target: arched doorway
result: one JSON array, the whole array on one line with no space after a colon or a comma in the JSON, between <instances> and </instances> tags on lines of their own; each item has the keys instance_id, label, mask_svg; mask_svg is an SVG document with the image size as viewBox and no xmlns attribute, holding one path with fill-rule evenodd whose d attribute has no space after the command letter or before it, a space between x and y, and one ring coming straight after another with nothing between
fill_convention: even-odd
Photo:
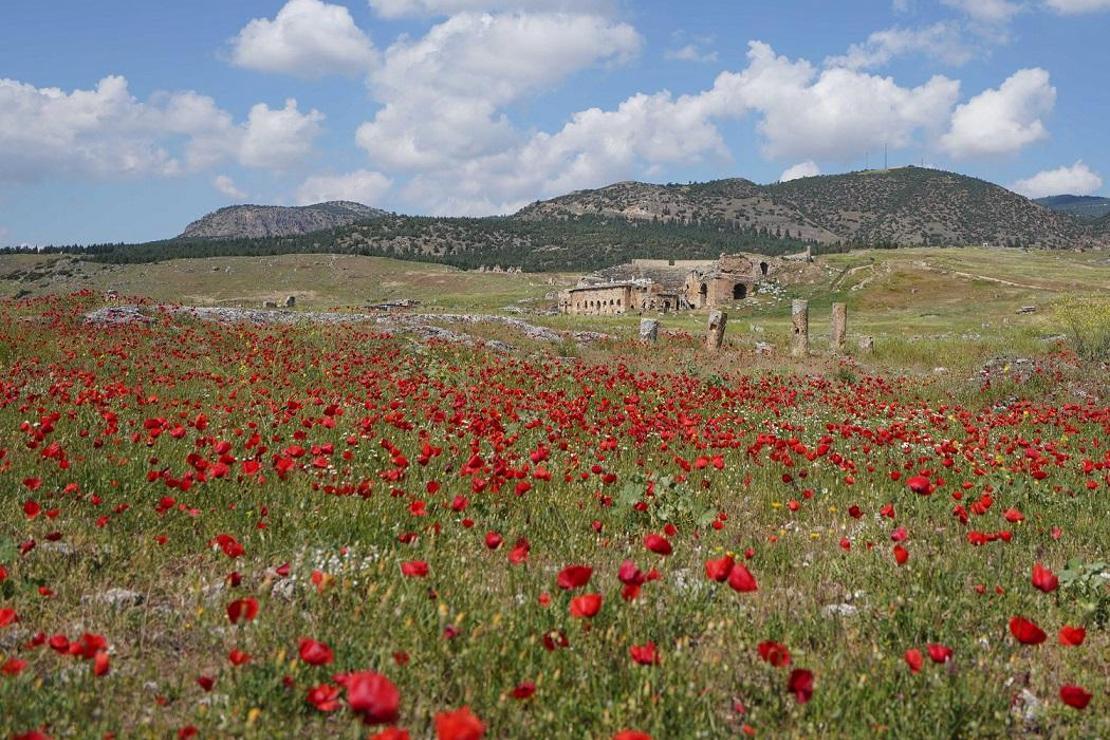
<instances>
[{"instance_id":1,"label":"arched doorway","mask_svg":"<svg viewBox=\"0 0 1110 740\"><path fill-rule=\"evenodd\" d=\"M747 289L746 285L742 283L739 283L734 286L732 293L733 300L742 300L746 298L747 294Z\"/></svg>"},{"instance_id":2,"label":"arched doorway","mask_svg":"<svg viewBox=\"0 0 1110 740\"><path fill-rule=\"evenodd\" d=\"M762 276L767 276L768 274L769 266L767 262L761 262L759 266Z\"/></svg>"},{"instance_id":3,"label":"arched doorway","mask_svg":"<svg viewBox=\"0 0 1110 740\"><path fill-rule=\"evenodd\" d=\"M703 307L707 305L708 287L706 283L701 283L699 291L699 307Z\"/></svg>"}]
</instances>

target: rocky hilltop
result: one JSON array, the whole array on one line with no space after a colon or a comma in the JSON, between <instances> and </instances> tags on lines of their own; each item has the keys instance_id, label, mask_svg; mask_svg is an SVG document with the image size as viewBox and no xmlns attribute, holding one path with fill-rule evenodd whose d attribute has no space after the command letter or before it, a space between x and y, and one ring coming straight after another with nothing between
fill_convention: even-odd
<instances>
[{"instance_id":1,"label":"rocky hilltop","mask_svg":"<svg viewBox=\"0 0 1110 740\"><path fill-rule=\"evenodd\" d=\"M349 201L332 201L324 203L295 207L248 205L239 205L222 208L206 215L190 224L178 238L183 239L236 239L299 235L339 227L388 215L385 211Z\"/></svg>"},{"instance_id":2,"label":"rocky hilltop","mask_svg":"<svg viewBox=\"0 0 1110 740\"><path fill-rule=\"evenodd\" d=\"M951 172L913 167L804 178L763 186L741 178L686 185L657 185L626 181L595 190L585 190L526 206L515 217L531 221L570 220L585 216L615 217L628 220L692 225L727 224L829 245L962 245L977 244L1070 247L1090 237L1090 231L1070 216L1053 211L992 183Z\"/></svg>"}]
</instances>

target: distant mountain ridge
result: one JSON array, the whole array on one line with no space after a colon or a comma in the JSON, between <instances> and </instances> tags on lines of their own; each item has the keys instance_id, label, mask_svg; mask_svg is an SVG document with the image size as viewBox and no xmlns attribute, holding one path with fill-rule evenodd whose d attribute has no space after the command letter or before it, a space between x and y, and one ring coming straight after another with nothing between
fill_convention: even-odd
<instances>
[{"instance_id":1,"label":"distant mountain ridge","mask_svg":"<svg viewBox=\"0 0 1110 740\"><path fill-rule=\"evenodd\" d=\"M331 201L312 205L291 207L282 206L238 205L223 208L208 214L188 225L178 239L213 239L256 238L299 235L338 227L387 215L386 211L349 201Z\"/></svg>"},{"instance_id":2,"label":"distant mountain ridge","mask_svg":"<svg viewBox=\"0 0 1110 740\"><path fill-rule=\"evenodd\" d=\"M1110 198L1095 196L1057 195L1037 199L1033 201L1046 208L1056 211L1070 214L1084 220L1096 221L1104 216L1110 214Z\"/></svg>"},{"instance_id":3,"label":"distant mountain ridge","mask_svg":"<svg viewBox=\"0 0 1110 740\"><path fill-rule=\"evenodd\" d=\"M684 185L655 185L628 181L593 190L580 191L527 206L514 217L529 220L575 219L584 216L616 217L636 221L691 224L723 223L775 233L827 245L898 246L941 244L983 244L1061 248L1073 246L1089 234L1082 224L997 185L956 173L913 167L804 178L762 186L742 178Z\"/></svg>"}]
</instances>

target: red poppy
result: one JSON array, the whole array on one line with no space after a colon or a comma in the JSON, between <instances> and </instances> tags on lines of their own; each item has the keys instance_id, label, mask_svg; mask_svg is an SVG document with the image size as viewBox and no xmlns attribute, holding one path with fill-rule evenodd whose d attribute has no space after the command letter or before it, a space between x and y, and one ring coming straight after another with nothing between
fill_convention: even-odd
<instances>
[{"instance_id":1,"label":"red poppy","mask_svg":"<svg viewBox=\"0 0 1110 740\"><path fill-rule=\"evenodd\" d=\"M348 704L353 712L361 716L364 723L369 725L393 723L399 715L399 705L400 695L394 684L386 676L370 671L363 671L337 676L336 680L345 687Z\"/></svg>"},{"instance_id":2,"label":"red poppy","mask_svg":"<svg viewBox=\"0 0 1110 740\"><path fill-rule=\"evenodd\" d=\"M785 645L774 641L762 641L757 648L761 659L775 667L782 667L790 664L791 658L789 651Z\"/></svg>"},{"instance_id":3,"label":"red poppy","mask_svg":"<svg viewBox=\"0 0 1110 740\"><path fill-rule=\"evenodd\" d=\"M517 565L526 562L530 549L530 542L526 539L521 537L517 542L509 554L508 558L511 563Z\"/></svg>"},{"instance_id":4,"label":"red poppy","mask_svg":"<svg viewBox=\"0 0 1110 740\"><path fill-rule=\"evenodd\" d=\"M934 491L933 486L928 477L918 475L909 478L906 485L915 493L921 495L929 495Z\"/></svg>"},{"instance_id":5,"label":"red poppy","mask_svg":"<svg viewBox=\"0 0 1110 740\"><path fill-rule=\"evenodd\" d=\"M1093 695L1078 685L1065 684L1061 686L1059 694L1062 701L1073 708L1081 710L1086 708L1090 701Z\"/></svg>"},{"instance_id":6,"label":"red poppy","mask_svg":"<svg viewBox=\"0 0 1110 740\"><path fill-rule=\"evenodd\" d=\"M652 740L652 736L647 733L634 730L625 729L618 732L613 736L612 740Z\"/></svg>"},{"instance_id":7,"label":"red poppy","mask_svg":"<svg viewBox=\"0 0 1110 740\"><path fill-rule=\"evenodd\" d=\"M557 585L564 590L571 590L585 586L590 580L593 571L591 567L583 565L571 565L564 568L557 576Z\"/></svg>"},{"instance_id":8,"label":"red poppy","mask_svg":"<svg viewBox=\"0 0 1110 740\"><path fill-rule=\"evenodd\" d=\"M495 550L499 548L503 541L503 537L498 532L490 531L485 534L485 544L488 549Z\"/></svg>"},{"instance_id":9,"label":"red poppy","mask_svg":"<svg viewBox=\"0 0 1110 740\"><path fill-rule=\"evenodd\" d=\"M473 714L466 705L457 710L438 713L435 718L435 728L437 740L479 740L485 735L485 726L477 716Z\"/></svg>"},{"instance_id":10,"label":"red poppy","mask_svg":"<svg viewBox=\"0 0 1110 740\"><path fill-rule=\"evenodd\" d=\"M719 559L706 561L705 566L705 571L708 578L713 581L720 582L726 581L731 573L735 563L732 557L727 555Z\"/></svg>"},{"instance_id":11,"label":"red poppy","mask_svg":"<svg viewBox=\"0 0 1110 740\"><path fill-rule=\"evenodd\" d=\"M311 665L317 666L331 664L334 659L334 654L330 647L324 643L308 638L302 638L299 644L299 655L302 661Z\"/></svg>"},{"instance_id":12,"label":"red poppy","mask_svg":"<svg viewBox=\"0 0 1110 740\"><path fill-rule=\"evenodd\" d=\"M644 541L644 546L651 552L664 556L670 555L673 550L671 543L667 539L660 535L652 533L645 536Z\"/></svg>"},{"instance_id":13,"label":"red poppy","mask_svg":"<svg viewBox=\"0 0 1110 740\"><path fill-rule=\"evenodd\" d=\"M1059 643L1066 646L1081 646L1085 639L1086 633L1085 628L1066 625L1060 629L1058 637Z\"/></svg>"},{"instance_id":14,"label":"red poppy","mask_svg":"<svg viewBox=\"0 0 1110 740\"><path fill-rule=\"evenodd\" d=\"M909 558L909 553L907 549L901 545L894 545L893 552L896 563L900 566L905 564Z\"/></svg>"},{"instance_id":15,"label":"red poppy","mask_svg":"<svg viewBox=\"0 0 1110 740\"><path fill-rule=\"evenodd\" d=\"M927 651L930 657L933 662L942 664L951 659L954 653L953 649L945 645L938 643L931 643L927 645Z\"/></svg>"},{"instance_id":16,"label":"red poppy","mask_svg":"<svg viewBox=\"0 0 1110 740\"><path fill-rule=\"evenodd\" d=\"M598 613L602 605L603 600L601 594L591 593L576 597L571 600L569 609L572 616L578 618L592 618Z\"/></svg>"},{"instance_id":17,"label":"red poppy","mask_svg":"<svg viewBox=\"0 0 1110 740\"><path fill-rule=\"evenodd\" d=\"M743 563L734 565L729 575L728 582L730 587L736 591L741 592L755 592L758 588L756 580Z\"/></svg>"},{"instance_id":18,"label":"red poppy","mask_svg":"<svg viewBox=\"0 0 1110 740\"><path fill-rule=\"evenodd\" d=\"M427 576L429 571L428 563L422 561L409 561L401 563L401 571L404 576L409 577L417 577L422 578Z\"/></svg>"},{"instance_id":19,"label":"red poppy","mask_svg":"<svg viewBox=\"0 0 1110 740\"><path fill-rule=\"evenodd\" d=\"M214 686L215 682L215 678L201 675L196 680L197 684L206 692L210 692Z\"/></svg>"},{"instance_id":20,"label":"red poppy","mask_svg":"<svg viewBox=\"0 0 1110 740\"><path fill-rule=\"evenodd\" d=\"M520 700L528 699L534 695L536 690L535 682L525 681L517 685L512 691L513 698Z\"/></svg>"},{"instance_id":21,"label":"red poppy","mask_svg":"<svg viewBox=\"0 0 1110 740\"><path fill-rule=\"evenodd\" d=\"M103 650L99 650L93 657L93 671L94 675L99 677L107 674L110 669L110 660L107 652Z\"/></svg>"},{"instance_id":22,"label":"red poppy","mask_svg":"<svg viewBox=\"0 0 1110 740\"><path fill-rule=\"evenodd\" d=\"M1057 589L1059 582L1057 577L1051 570L1039 563L1034 563L1032 570L1032 575L1031 580L1034 587L1045 593L1051 593Z\"/></svg>"},{"instance_id":23,"label":"red poppy","mask_svg":"<svg viewBox=\"0 0 1110 740\"><path fill-rule=\"evenodd\" d=\"M230 662L236 666L240 666L250 661L250 655L238 649L233 649L228 656Z\"/></svg>"},{"instance_id":24,"label":"red poppy","mask_svg":"<svg viewBox=\"0 0 1110 740\"><path fill-rule=\"evenodd\" d=\"M244 597L246 598L236 600L230 603L227 608L228 618L232 624L237 624L240 620L247 621L253 621L259 612L259 605L256 599L252 597Z\"/></svg>"},{"instance_id":25,"label":"red poppy","mask_svg":"<svg viewBox=\"0 0 1110 740\"><path fill-rule=\"evenodd\" d=\"M0 664L0 673L7 676L14 676L20 674L27 664L26 661L14 657L10 657L2 664Z\"/></svg>"},{"instance_id":26,"label":"red poppy","mask_svg":"<svg viewBox=\"0 0 1110 740\"><path fill-rule=\"evenodd\" d=\"M332 712L338 710L341 705L339 699L340 687L329 684L323 684L310 688L307 694L306 701L314 706L318 711L325 712Z\"/></svg>"},{"instance_id":27,"label":"red poppy","mask_svg":"<svg viewBox=\"0 0 1110 740\"><path fill-rule=\"evenodd\" d=\"M923 657L919 649L914 648L905 650L904 659L911 673L917 673L921 670L923 663Z\"/></svg>"},{"instance_id":28,"label":"red poppy","mask_svg":"<svg viewBox=\"0 0 1110 740\"><path fill-rule=\"evenodd\" d=\"M656 649L656 645L651 640L643 645L634 645L629 648L630 655L634 662L641 665L656 665L660 662L660 658Z\"/></svg>"},{"instance_id":29,"label":"red poppy","mask_svg":"<svg viewBox=\"0 0 1110 740\"><path fill-rule=\"evenodd\" d=\"M1044 642L1046 638L1046 633L1033 622L1020 616L1015 616L1010 619L1009 626L1010 632L1020 643L1028 645L1036 645Z\"/></svg>"},{"instance_id":30,"label":"red poppy","mask_svg":"<svg viewBox=\"0 0 1110 740\"><path fill-rule=\"evenodd\" d=\"M8 626L16 623L19 621L19 617L15 610L11 608L0 608L0 628Z\"/></svg>"},{"instance_id":31,"label":"red poppy","mask_svg":"<svg viewBox=\"0 0 1110 740\"><path fill-rule=\"evenodd\" d=\"M793 693L798 703L803 704L809 701L812 697L814 682L814 678L812 672L806 669L794 669L789 676L787 687L789 692Z\"/></svg>"},{"instance_id":32,"label":"red poppy","mask_svg":"<svg viewBox=\"0 0 1110 740\"><path fill-rule=\"evenodd\" d=\"M389 727L372 736L369 740L410 740L410 735L407 730L395 727Z\"/></svg>"}]
</instances>

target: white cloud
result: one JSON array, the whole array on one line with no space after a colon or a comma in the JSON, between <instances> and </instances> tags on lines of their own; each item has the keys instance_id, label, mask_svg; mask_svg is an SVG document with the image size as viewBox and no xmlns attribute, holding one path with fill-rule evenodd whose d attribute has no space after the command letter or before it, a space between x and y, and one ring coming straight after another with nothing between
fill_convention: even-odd
<instances>
[{"instance_id":1,"label":"white cloud","mask_svg":"<svg viewBox=\"0 0 1110 740\"><path fill-rule=\"evenodd\" d=\"M1023 7L1020 3L1013 2L1009 0L942 0L943 4L961 11L975 21L986 24L1006 24L1016 15L1022 11Z\"/></svg>"},{"instance_id":2,"label":"white cloud","mask_svg":"<svg viewBox=\"0 0 1110 740\"><path fill-rule=\"evenodd\" d=\"M1055 106L1056 90L1051 84L1048 72L1039 68L1018 70L998 88L984 91L956 109L952 117L950 130L940 139L941 147L952 156L959 158L1013 153L1049 135L1042 118L1050 113Z\"/></svg>"},{"instance_id":3,"label":"white cloud","mask_svg":"<svg viewBox=\"0 0 1110 740\"><path fill-rule=\"evenodd\" d=\"M375 97L384 103L374 119L360 126L355 140L379 166L407 169L424 169L492 154L514 144L518 135L500 108L528 94L556 85L572 73L602 62L623 62L639 52L642 39L632 26L589 15L539 14L491 15L461 13L433 27L422 39L402 38L387 50L383 65L372 75L371 84Z\"/></svg>"},{"instance_id":4,"label":"white cloud","mask_svg":"<svg viewBox=\"0 0 1110 740\"><path fill-rule=\"evenodd\" d=\"M930 26L916 29L895 27L872 33L865 42L852 45L844 55L830 57L825 60L826 66L839 66L851 69L861 69L881 67L897 57L913 54L923 55L953 66L960 66L971 60L973 54L965 42L959 26L951 22L939 22Z\"/></svg>"},{"instance_id":5,"label":"white cloud","mask_svg":"<svg viewBox=\"0 0 1110 740\"><path fill-rule=\"evenodd\" d=\"M307 178L297 191L297 204L305 205L338 200L352 201L373 206L381 199L393 183L388 177L380 173L363 169L341 175L318 175Z\"/></svg>"},{"instance_id":6,"label":"white cloud","mask_svg":"<svg viewBox=\"0 0 1110 740\"><path fill-rule=\"evenodd\" d=\"M1081 161L1077 161L1073 166L1062 166L1056 169L1042 171L1029 178L1017 181L1013 186L1013 190L1030 198L1067 194L1074 195L1087 195L1097 192L1102 186L1104 180Z\"/></svg>"},{"instance_id":7,"label":"white cloud","mask_svg":"<svg viewBox=\"0 0 1110 740\"><path fill-rule=\"evenodd\" d=\"M929 132L947 120L959 94L959 82L937 75L916 88L900 87L893 79L837 67L826 69L819 74L806 60L791 61L775 54L769 45L754 41L749 46L749 66L741 73L722 73L716 85L732 107L741 106L758 111L762 116L758 128L764 139L764 152L772 158L849 160L885 144L899 149L913 143L919 131Z\"/></svg>"},{"instance_id":8,"label":"white cloud","mask_svg":"<svg viewBox=\"0 0 1110 740\"><path fill-rule=\"evenodd\" d=\"M817 176L822 174L820 167L813 160L809 160L797 164L789 168L783 172L779 179L780 182L787 182L798 179Z\"/></svg>"},{"instance_id":9,"label":"white cloud","mask_svg":"<svg viewBox=\"0 0 1110 740\"><path fill-rule=\"evenodd\" d=\"M844 69L818 70L808 62L776 56L770 46L757 42L750 45L748 67L741 72L722 72L709 90L676 97L668 92L634 95L609 111L596 108L576 113L560 131L536 133L526 140L509 138L507 145L486 155L454 161L416 175L402 191L403 199L436 214L465 213L474 215L509 212L532 200L624 179L657 176L669 165L732 158L717 125L755 113L766 153L775 158L849 160L885 141L894 147L910 144L922 133L940 133L958 97L959 83L939 77L917 88L901 88L890 79Z\"/></svg>"},{"instance_id":10,"label":"white cloud","mask_svg":"<svg viewBox=\"0 0 1110 740\"><path fill-rule=\"evenodd\" d=\"M287 99L284 109L271 109L265 104L257 104L251 108L239 149L238 159L244 166L281 170L287 169L307 158L311 152L314 139L319 134L324 115L315 109L303 114L298 110L296 99Z\"/></svg>"},{"instance_id":11,"label":"white cloud","mask_svg":"<svg viewBox=\"0 0 1110 740\"><path fill-rule=\"evenodd\" d=\"M669 49L665 51L664 58L668 60L679 61L686 61L704 63L710 63L718 60L718 54L716 51L704 50L696 44L691 43L676 49Z\"/></svg>"},{"instance_id":12,"label":"white cloud","mask_svg":"<svg viewBox=\"0 0 1110 740\"><path fill-rule=\"evenodd\" d=\"M695 36L682 31L677 31L672 34L672 47L664 51L664 59L672 61L681 61L701 63L712 63L718 61L718 53L711 48L715 38L708 36Z\"/></svg>"},{"instance_id":13,"label":"white cloud","mask_svg":"<svg viewBox=\"0 0 1110 740\"><path fill-rule=\"evenodd\" d=\"M1045 5L1055 11L1064 14L1077 14L1110 10L1110 0L1045 0Z\"/></svg>"},{"instance_id":14,"label":"white cloud","mask_svg":"<svg viewBox=\"0 0 1110 740\"><path fill-rule=\"evenodd\" d=\"M94 89L67 92L57 88L39 88L13 80L0 80L0 181L30 181L63 176L68 177L105 178L135 176L170 176L207 169L229 160L251 167L283 169L309 153L323 116L315 110L301 115L292 100L284 108L272 112L265 104L255 105L247 121L237 125L231 115L219 108L212 99L194 92L158 93L144 103L131 96L126 78L112 75L101 80Z\"/></svg>"},{"instance_id":15,"label":"white cloud","mask_svg":"<svg viewBox=\"0 0 1110 740\"><path fill-rule=\"evenodd\" d=\"M251 20L232 41L231 60L235 65L266 72L285 73L308 78L315 78L330 74L357 74L366 72L374 61L375 53L369 38L357 27L348 9L344 6L325 3L320 0L289 0L273 20L262 18Z\"/></svg>"},{"instance_id":16,"label":"white cloud","mask_svg":"<svg viewBox=\"0 0 1110 740\"><path fill-rule=\"evenodd\" d=\"M247 194L238 188L231 177L224 175L218 175L213 179L212 184L215 189L228 198L234 200L242 200L246 198Z\"/></svg>"},{"instance_id":17,"label":"white cloud","mask_svg":"<svg viewBox=\"0 0 1110 740\"><path fill-rule=\"evenodd\" d=\"M380 16L391 18L449 16L464 12L494 12L503 11L552 12L579 12L597 15L610 12L614 6L613 0L369 0L369 4Z\"/></svg>"}]
</instances>

